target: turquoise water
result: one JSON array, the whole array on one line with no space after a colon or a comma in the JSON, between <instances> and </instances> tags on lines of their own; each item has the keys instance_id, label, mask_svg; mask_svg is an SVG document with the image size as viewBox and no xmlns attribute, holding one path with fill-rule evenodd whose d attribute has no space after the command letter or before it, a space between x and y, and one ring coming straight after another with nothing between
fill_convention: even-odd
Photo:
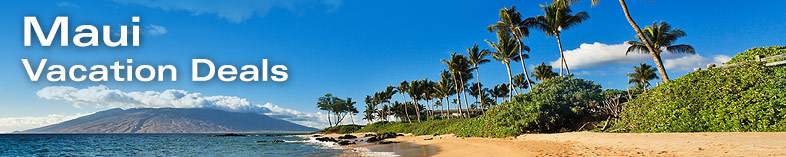
<instances>
[{"instance_id":1,"label":"turquoise water","mask_svg":"<svg viewBox=\"0 0 786 157\"><path fill-rule=\"evenodd\" d=\"M287 136L274 136L254 135L242 137L211 137L206 134L0 134L0 156L338 156L342 154L342 150L332 148L316 143L309 143L307 138ZM267 141L278 140L288 141L283 143L266 142L262 143L256 142L263 140Z\"/></svg>"}]
</instances>

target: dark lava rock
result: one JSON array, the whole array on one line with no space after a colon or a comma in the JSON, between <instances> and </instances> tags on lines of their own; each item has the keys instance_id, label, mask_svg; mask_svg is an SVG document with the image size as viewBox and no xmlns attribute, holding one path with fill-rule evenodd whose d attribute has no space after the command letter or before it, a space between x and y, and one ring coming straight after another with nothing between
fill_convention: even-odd
<instances>
[{"instance_id":1,"label":"dark lava rock","mask_svg":"<svg viewBox=\"0 0 786 157\"><path fill-rule=\"evenodd\" d=\"M286 141L280 140L274 140L271 142L278 143L284 142Z\"/></svg>"},{"instance_id":2,"label":"dark lava rock","mask_svg":"<svg viewBox=\"0 0 786 157\"><path fill-rule=\"evenodd\" d=\"M402 134L398 134L395 136L405 136Z\"/></svg>"},{"instance_id":3,"label":"dark lava rock","mask_svg":"<svg viewBox=\"0 0 786 157\"><path fill-rule=\"evenodd\" d=\"M257 141L255 142L261 143L268 142L263 140L261 141Z\"/></svg>"},{"instance_id":4,"label":"dark lava rock","mask_svg":"<svg viewBox=\"0 0 786 157\"><path fill-rule=\"evenodd\" d=\"M376 134L365 134L364 137L369 137L376 136Z\"/></svg>"},{"instance_id":5,"label":"dark lava rock","mask_svg":"<svg viewBox=\"0 0 786 157\"><path fill-rule=\"evenodd\" d=\"M225 137L240 136L246 136L248 135L239 134L231 133L227 133L229 134L217 135L212 136L215 137Z\"/></svg>"},{"instance_id":6,"label":"dark lava rock","mask_svg":"<svg viewBox=\"0 0 786 157\"><path fill-rule=\"evenodd\" d=\"M346 145L357 144L355 142L349 141L342 141L344 140L337 142L338 145L343 145L341 146Z\"/></svg>"},{"instance_id":7,"label":"dark lava rock","mask_svg":"<svg viewBox=\"0 0 786 157\"><path fill-rule=\"evenodd\" d=\"M423 139L426 140L433 140L433 138L425 138L427 139Z\"/></svg>"},{"instance_id":8,"label":"dark lava rock","mask_svg":"<svg viewBox=\"0 0 786 157\"><path fill-rule=\"evenodd\" d=\"M314 135L311 137L321 137L321 135Z\"/></svg>"},{"instance_id":9,"label":"dark lava rock","mask_svg":"<svg viewBox=\"0 0 786 157\"><path fill-rule=\"evenodd\" d=\"M368 138L366 142L370 142L369 143L373 142L377 142L382 140L384 139L382 139L377 136L372 136L374 137Z\"/></svg>"},{"instance_id":10,"label":"dark lava rock","mask_svg":"<svg viewBox=\"0 0 786 157\"><path fill-rule=\"evenodd\" d=\"M397 135L393 133L383 133L381 134L377 134L377 136L383 138L381 139L396 138L397 136Z\"/></svg>"},{"instance_id":11,"label":"dark lava rock","mask_svg":"<svg viewBox=\"0 0 786 157\"><path fill-rule=\"evenodd\" d=\"M321 138L316 138L316 140L323 142L337 142L339 141L335 139L330 137L319 137Z\"/></svg>"},{"instance_id":12,"label":"dark lava rock","mask_svg":"<svg viewBox=\"0 0 786 157\"><path fill-rule=\"evenodd\" d=\"M338 139L354 139L358 137L352 135L346 134L348 135L340 136L339 135Z\"/></svg>"},{"instance_id":13,"label":"dark lava rock","mask_svg":"<svg viewBox=\"0 0 786 157\"><path fill-rule=\"evenodd\" d=\"M397 141L383 141L378 143L379 144L386 144L397 143L401 143Z\"/></svg>"}]
</instances>

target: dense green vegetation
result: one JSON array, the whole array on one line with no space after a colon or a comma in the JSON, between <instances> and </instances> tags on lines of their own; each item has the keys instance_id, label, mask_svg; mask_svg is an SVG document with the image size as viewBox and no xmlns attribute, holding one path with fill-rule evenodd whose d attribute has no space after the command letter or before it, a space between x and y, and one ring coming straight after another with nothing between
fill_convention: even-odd
<instances>
[{"instance_id":1,"label":"dense green vegetation","mask_svg":"<svg viewBox=\"0 0 786 157\"><path fill-rule=\"evenodd\" d=\"M780 67L767 67L757 64L746 64L740 66L728 68L718 68L690 73L682 77L648 90L627 104L622 115L619 127L634 132L694 132L735 131L786 131L786 68Z\"/></svg>"},{"instance_id":2,"label":"dense green vegetation","mask_svg":"<svg viewBox=\"0 0 786 157\"><path fill-rule=\"evenodd\" d=\"M362 128L362 126L358 125L336 125L338 126L334 126L323 129L320 133L327 134L333 133L338 134L343 134L352 133L356 132Z\"/></svg>"},{"instance_id":3,"label":"dense green vegetation","mask_svg":"<svg viewBox=\"0 0 786 157\"><path fill-rule=\"evenodd\" d=\"M786 46L773 46L769 47L759 47L750 49L743 52L735 56L729 61L725 64L731 64L738 63L746 61L754 60L756 55L760 55L764 57L761 58L782 54L786 54ZM773 60L769 62L771 62L783 60L784 59L781 59L777 60Z\"/></svg>"}]
</instances>

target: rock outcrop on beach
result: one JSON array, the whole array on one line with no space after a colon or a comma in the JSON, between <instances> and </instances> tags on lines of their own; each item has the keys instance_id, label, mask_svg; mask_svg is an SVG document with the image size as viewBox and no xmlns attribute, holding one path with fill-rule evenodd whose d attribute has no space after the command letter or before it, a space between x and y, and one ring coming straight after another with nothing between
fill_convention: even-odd
<instances>
[{"instance_id":1,"label":"rock outcrop on beach","mask_svg":"<svg viewBox=\"0 0 786 157\"><path fill-rule=\"evenodd\" d=\"M111 109L60 123L29 130L22 131L21 133L200 133L223 132L249 132L265 130L266 131L316 131L317 129L296 124L286 121L255 113L242 113L211 109L162 108L137 108L135 109Z\"/></svg>"}]
</instances>

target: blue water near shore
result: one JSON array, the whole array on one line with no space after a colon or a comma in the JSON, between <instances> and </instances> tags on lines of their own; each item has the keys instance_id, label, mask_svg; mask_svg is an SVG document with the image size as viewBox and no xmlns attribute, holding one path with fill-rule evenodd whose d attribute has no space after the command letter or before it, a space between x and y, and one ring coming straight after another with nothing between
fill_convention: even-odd
<instances>
[{"instance_id":1,"label":"blue water near shore","mask_svg":"<svg viewBox=\"0 0 786 157\"><path fill-rule=\"evenodd\" d=\"M338 156L343 154L342 150L333 148L317 143L310 143L308 138L289 136L274 136L254 135L239 137L210 137L211 134L0 134L0 156ZM256 141L272 141L281 140L288 141L283 143L261 142Z\"/></svg>"}]
</instances>

